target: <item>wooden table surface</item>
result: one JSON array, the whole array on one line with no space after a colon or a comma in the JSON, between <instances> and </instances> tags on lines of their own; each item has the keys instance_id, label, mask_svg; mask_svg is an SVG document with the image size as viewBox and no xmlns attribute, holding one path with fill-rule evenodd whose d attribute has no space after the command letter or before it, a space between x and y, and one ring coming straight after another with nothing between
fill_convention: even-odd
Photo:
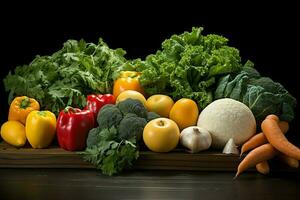
<instances>
[{"instance_id":1,"label":"wooden table surface","mask_svg":"<svg viewBox=\"0 0 300 200\"><path fill-rule=\"evenodd\" d=\"M138 170L126 172L118 176L110 177L102 175L94 169L18 169L4 168L0 170L0 200L7 200L13 199L22 200L41 200L54 199L77 200L81 199L85 200L92 199L174 199L228 199L232 200L241 199L281 199L300 199L300 172L277 172L267 176L261 175L255 172L249 172L242 174L238 179L233 180L234 173L230 172L209 172L167 171L144 171Z\"/></svg>"}]
</instances>

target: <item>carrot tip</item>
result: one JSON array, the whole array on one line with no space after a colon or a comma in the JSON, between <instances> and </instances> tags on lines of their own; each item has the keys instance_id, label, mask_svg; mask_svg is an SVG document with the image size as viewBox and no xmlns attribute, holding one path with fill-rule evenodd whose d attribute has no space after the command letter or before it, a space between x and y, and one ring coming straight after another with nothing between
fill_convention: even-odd
<instances>
[{"instance_id":1,"label":"carrot tip","mask_svg":"<svg viewBox=\"0 0 300 200\"><path fill-rule=\"evenodd\" d=\"M233 179L234 180L236 180L239 175L239 173L237 172Z\"/></svg>"}]
</instances>

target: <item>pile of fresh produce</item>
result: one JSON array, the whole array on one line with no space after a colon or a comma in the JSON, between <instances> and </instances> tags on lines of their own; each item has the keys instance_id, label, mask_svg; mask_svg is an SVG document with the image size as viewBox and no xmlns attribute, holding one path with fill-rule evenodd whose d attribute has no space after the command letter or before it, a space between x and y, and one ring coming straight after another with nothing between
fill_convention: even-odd
<instances>
[{"instance_id":1,"label":"pile of fresh produce","mask_svg":"<svg viewBox=\"0 0 300 200\"><path fill-rule=\"evenodd\" d=\"M145 59L128 60L124 58L125 51L121 49L111 49L100 39L98 44L72 40L67 41L62 49L50 56L37 56L29 65L19 66L4 79L4 85L9 94L8 101L10 105L8 121L1 126L1 135L4 141L19 148L25 145L26 141L34 148L47 148L57 136L58 146L69 151L78 151L85 161L92 163L104 174L111 175L119 173L123 170L132 167L138 158L141 147L155 152L164 153L180 148L190 153L196 153L214 148L226 154L242 154L251 150L238 167L238 175L250 167L256 166L258 171L265 174L269 172L268 160L277 157L292 167L299 167L300 149L289 142L284 135L288 130L288 123L294 119L294 111L296 104L296 99L280 84L267 77L263 77L255 70L252 62L241 63L239 51L227 45L228 39L218 35L202 35L203 28L193 28L191 32L171 36L162 43L162 48Z\"/></svg>"}]
</instances>

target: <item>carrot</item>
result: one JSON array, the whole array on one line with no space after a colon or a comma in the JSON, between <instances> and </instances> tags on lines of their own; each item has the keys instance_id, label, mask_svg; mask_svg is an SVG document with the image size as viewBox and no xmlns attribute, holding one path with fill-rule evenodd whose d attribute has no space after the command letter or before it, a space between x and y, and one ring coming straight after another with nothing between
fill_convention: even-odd
<instances>
[{"instance_id":1,"label":"carrot","mask_svg":"<svg viewBox=\"0 0 300 200\"><path fill-rule=\"evenodd\" d=\"M268 143L268 141L263 132L262 132L260 133L259 133L250 138L247 142L242 145L241 152L240 156L241 155L245 152L255 148L262 145L266 143ZM283 133L286 133L288 131L289 127L289 126L288 122L282 121L280 121L279 124L279 126Z\"/></svg>"},{"instance_id":2,"label":"carrot","mask_svg":"<svg viewBox=\"0 0 300 200\"><path fill-rule=\"evenodd\" d=\"M271 114L267 116L266 119L272 119L278 122L279 122L279 117L277 115Z\"/></svg>"},{"instance_id":3,"label":"carrot","mask_svg":"<svg viewBox=\"0 0 300 200\"><path fill-rule=\"evenodd\" d=\"M249 168L253 167L257 164L264 161L272 159L278 152L272 145L268 143L269 144L264 144L254 149L249 153L247 155L241 162L238 167L237 172L235 176L235 178L244 171L248 169Z\"/></svg>"},{"instance_id":4,"label":"carrot","mask_svg":"<svg viewBox=\"0 0 300 200\"><path fill-rule=\"evenodd\" d=\"M298 168L299 166L299 161L295 159L284 154L280 153L278 156L279 161L280 160L289 166L293 168Z\"/></svg>"},{"instance_id":5,"label":"carrot","mask_svg":"<svg viewBox=\"0 0 300 200\"><path fill-rule=\"evenodd\" d=\"M263 161L261 162L257 164L256 163L256 167L257 171L261 173L262 174L268 174L270 170L269 165L267 161Z\"/></svg>"},{"instance_id":6,"label":"carrot","mask_svg":"<svg viewBox=\"0 0 300 200\"><path fill-rule=\"evenodd\" d=\"M290 157L300 160L300 149L288 141L287 138L286 138L278 125L277 121L271 118L268 118L268 117L262 122L261 126L262 130L270 144L276 148L276 149Z\"/></svg>"}]
</instances>

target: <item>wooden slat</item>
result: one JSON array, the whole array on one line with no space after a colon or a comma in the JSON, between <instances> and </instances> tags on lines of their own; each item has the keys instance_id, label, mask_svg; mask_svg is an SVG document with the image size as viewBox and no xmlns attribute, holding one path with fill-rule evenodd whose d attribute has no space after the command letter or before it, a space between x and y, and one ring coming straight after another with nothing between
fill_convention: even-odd
<instances>
[{"instance_id":1,"label":"wooden slat","mask_svg":"<svg viewBox=\"0 0 300 200\"><path fill-rule=\"evenodd\" d=\"M140 151L140 157L134 165L134 169L155 170L180 170L203 171L236 171L238 165L241 159L239 156L233 155L225 155L219 152L207 151L195 154L191 154L187 153L182 150L175 150L177 151L166 153L156 153L149 151ZM33 149L28 147L17 149L3 142L0 142L0 168L74 168L96 168L92 165L84 161L78 153L66 151L57 147L52 147L45 149ZM276 169L289 171L294 170L286 167L282 168L276 168ZM249 170L255 170L254 168Z\"/></svg>"}]
</instances>

